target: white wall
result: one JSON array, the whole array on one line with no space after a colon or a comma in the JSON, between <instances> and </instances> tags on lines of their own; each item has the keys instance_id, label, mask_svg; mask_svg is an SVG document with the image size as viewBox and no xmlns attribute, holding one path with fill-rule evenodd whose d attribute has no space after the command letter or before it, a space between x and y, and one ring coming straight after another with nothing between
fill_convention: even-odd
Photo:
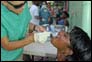
<instances>
[{"instance_id":1,"label":"white wall","mask_svg":"<svg viewBox=\"0 0 92 62\"><path fill-rule=\"evenodd\" d=\"M88 34L91 39L91 1L69 1L69 13L70 15L69 20L70 26L70 30L74 27L72 26L76 26L74 25L81 27L84 31L88 33Z\"/></svg>"}]
</instances>

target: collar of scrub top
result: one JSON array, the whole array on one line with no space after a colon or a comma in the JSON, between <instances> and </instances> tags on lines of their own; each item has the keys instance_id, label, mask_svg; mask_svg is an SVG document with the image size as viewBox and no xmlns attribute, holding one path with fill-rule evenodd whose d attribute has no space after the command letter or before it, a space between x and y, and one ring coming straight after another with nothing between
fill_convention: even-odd
<instances>
[{"instance_id":1,"label":"collar of scrub top","mask_svg":"<svg viewBox=\"0 0 92 62\"><path fill-rule=\"evenodd\" d=\"M15 9L19 9L20 8L26 3L28 2L26 1L23 3L18 5L14 5L8 1L7 0L8 4L12 5Z\"/></svg>"}]
</instances>

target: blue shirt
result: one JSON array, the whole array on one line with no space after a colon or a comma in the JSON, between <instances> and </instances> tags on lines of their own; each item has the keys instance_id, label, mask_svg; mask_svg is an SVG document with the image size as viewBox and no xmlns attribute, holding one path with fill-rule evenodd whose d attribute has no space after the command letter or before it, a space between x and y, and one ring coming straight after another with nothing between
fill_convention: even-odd
<instances>
[{"instance_id":1,"label":"blue shirt","mask_svg":"<svg viewBox=\"0 0 92 62\"><path fill-rule=\"evenodd\" d=\"M50 18L50 13L48 9L44 8L41 8L39 13L40 17L44 18L45 21L41 21L40 24L40 25L44 24L48 24L49 23L48 20L49 16Z\"/></svg>"},{"instance_id":2,"label":"blue shirt","mask_svg":"<svg viewBox=\"0 0 92 62\"><path fill-rule=\"evenodd\" d=\"M64 25L64 20L63 19L59 21L58 20L58 25Z\"/></svg>"}]
</instances>

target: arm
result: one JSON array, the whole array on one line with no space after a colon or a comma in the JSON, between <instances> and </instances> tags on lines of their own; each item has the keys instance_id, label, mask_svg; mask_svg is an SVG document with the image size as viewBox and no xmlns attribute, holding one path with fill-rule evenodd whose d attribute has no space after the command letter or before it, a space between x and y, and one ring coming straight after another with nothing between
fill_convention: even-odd
<instances>
[{"instance_id":1,"label":"arm","mask_svg":"<svg viewBox=\"0 0 92 62\"><path fill-rule=\"evenodd\" d=\"M9 41L8 37L5 37L1 39L1 44L4 49L5 47L5 49L10 51L13 50L24 47L24 46L33 42L34 40L34 36L35 35L31 34L32 35L22 40L15 41L11 42Z\"/></svg>"},{"instance_id":2,"label":"arm","mask_svg":"<svg viewBox=\"0 0 92 62\"><path fill-rule=\"evenodd\" d=\"M32 33L34 30L36 25L35 25L32 23L30 23L29 28L29 33Z\"/></svg>"},{"instance_id":3,"label":"arm","mask_svg":"<svg viewBox=\"0 0 92 62\"><path fill-rule=\"evenodd\" d=\"M44 27L36 25L32 23L30 23L29 28L29 33L32 33L34 30L43 32L47 30L44 28Z\"/></svg>"}]
</instances>

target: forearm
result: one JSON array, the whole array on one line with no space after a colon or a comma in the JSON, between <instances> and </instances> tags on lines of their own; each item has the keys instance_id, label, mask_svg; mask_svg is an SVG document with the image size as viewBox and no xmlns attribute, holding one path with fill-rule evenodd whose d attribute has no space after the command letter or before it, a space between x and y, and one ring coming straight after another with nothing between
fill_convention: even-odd
<instances>
[{"instance_id":1,"label":"forearm","mask_svg":"<svg viewBox=\"0 0 92 62\"><path fill-rule=\"evenodd\" d=\"M35 29L36 25L35 25L31 23L30 22L29 29L29 33L32 33Z\"/></svg>"},{"instance_id":2,"label":"forearm","mask_svg":"<svg viewBox=\"0 0 92 62\"><path fill-rule=\"evenodd\" d=\"M33 42L33 40L32 40L28 40L27 38L19 41L9 42L8 45L9 49L12 50L13 50L24 47L26 45L31 43L31 41ZM29 43L29 41L30 41L30 42Z\"/></svg>"},{"instance_id":3,"label":"forearm","mask_svg":"<svg viewBox=\"0 0 92 62\"><path fill-rule=\"evenodd\" d=\"M33 24L34 23L30 23L29 32L30 33L32 33L34 31L39 31L40 30L41 32L41 28L43 31L43 28L41 26Z\"/></svg>"},{"instance_id":4,"label":"forearm","mask_svg":"<svg viewBox=\"0 0 92 62\"><path fill-rule=\"evenodd\" d=\"M33 34L30 38L30 36L22 40L15 41L11 41L6 37L2 38L1 40L1 44L3 48L10 51L11 50L13 50L24 47L24 46L33 42L34 42L34 36Z\"/></svg>"}]
</instances>

